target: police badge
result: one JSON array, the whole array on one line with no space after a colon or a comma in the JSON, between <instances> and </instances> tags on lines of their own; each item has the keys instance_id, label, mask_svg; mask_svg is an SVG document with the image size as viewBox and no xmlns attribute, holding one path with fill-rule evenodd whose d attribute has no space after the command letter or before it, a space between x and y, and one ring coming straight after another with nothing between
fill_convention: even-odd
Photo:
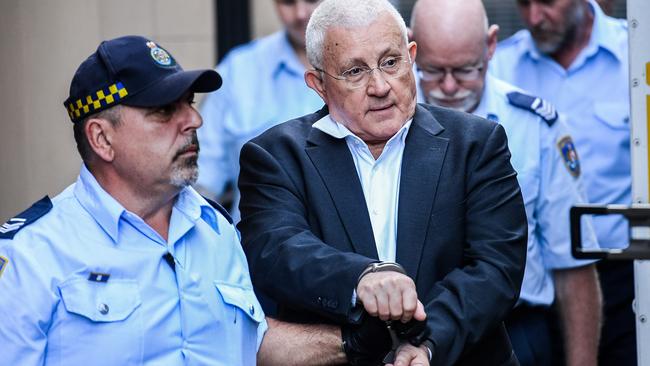
<instances>
[{"instance_id":1,"label":"police badge","mask_svg":"<svg viewBox=\"0 0 650 366\"><path fill-rule=\"evenodd\" d=\"M2 256L0 256L0 276L1 276L4 270L7 263L8 263L8 259Z\"/></svg>"},{"instance_id":2,"label":"police badge","mask_svg":"<svg viewBox=\"0 0 650 366\"><path fill-rule=\"evenodd\" d=\"M155 62L162 66L171 66L174 64L174 60L168 52L163 49L158 47L154 42L150 41L145 44L150 48L151 56Z\"/></svg>"},{"instance_id":3,"label":"police badge","mask_svg":"<svg viewBox=\"0 0 650 366\"><path fill-rule=\"evenodd\" d=\"M564 161L566 167L571 175L576 178L580 176L580 164L578 155L571 137L567 135L563 137L558 140L557 145L560 151Z\"/></svg>"}]
</instances>

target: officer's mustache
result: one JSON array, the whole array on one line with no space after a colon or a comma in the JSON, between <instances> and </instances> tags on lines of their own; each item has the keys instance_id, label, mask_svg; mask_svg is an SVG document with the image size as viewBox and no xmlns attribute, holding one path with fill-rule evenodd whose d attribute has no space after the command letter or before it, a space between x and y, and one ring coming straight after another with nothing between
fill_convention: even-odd
<instances>
[{"instance_id":1,"label":"officer's mustache","mask_svg":"<svg viewBox=\"0 0 650 366\"><path fill-rule=\"evenodd\" d=\"M200 148L197 134L195 131L190 139L190 140L185 143L178 151L175 155L173 160L176 160L183 154L194 151L198 154L200 150Z\"/></svg>"}]
</instances>

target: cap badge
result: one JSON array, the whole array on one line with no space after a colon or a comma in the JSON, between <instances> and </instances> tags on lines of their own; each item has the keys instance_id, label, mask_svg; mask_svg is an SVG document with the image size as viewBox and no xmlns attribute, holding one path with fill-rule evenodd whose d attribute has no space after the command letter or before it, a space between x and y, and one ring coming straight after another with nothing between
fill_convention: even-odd
<instances>
[{"instance_id":1,"label":"cap badge","mask_svg":"<svg viewBox=\"0 0 650 366\"><path fill-rule=\"evenodd\" d=\"M154 61L160 65L165 66L171 66L173 63L173 59L169 53L163 49L158 47L154 42L150 41L145 44L150 48L150 54Z\"/></svg>"}]
</instances>

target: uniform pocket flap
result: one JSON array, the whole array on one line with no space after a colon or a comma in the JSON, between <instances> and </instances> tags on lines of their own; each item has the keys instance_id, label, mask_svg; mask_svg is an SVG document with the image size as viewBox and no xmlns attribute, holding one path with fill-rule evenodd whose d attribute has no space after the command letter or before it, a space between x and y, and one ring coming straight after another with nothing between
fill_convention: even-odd
<instances>
[{"instance_id":1,"label":"uniform pocket flap","mask_svg":"<svg viewBox=\"0 0 650 366\"><path fill-rule=\"evenodd\" d=\"M264 318L264 313L256 297L252 287L245 287L228 283L215 281L214 284L218 291L221 295L225 303L236 307L256 322L261 322Z\"/></svg>"},{"instance_id":2,"label":"uniform pocket flap","mask_svg":"<svg viewBox=\"0 0 650 366\"><path fill-rule=\"evenodd\" d=\"M629 128L629 106L625 104L621 103L594 103L594 112L598 119L613 127L620 128Z\"/></svg>"},{"instance_id":3,"label":"uniform pocket flap","mask_svg":"<svg viewBox=\"0 0 650 366\"><path fill-rule=\"evenodd\" d=\"M68 312L80 315L96 322L111 322L124 320L140 306L141 302L138 286L136 282L132 280L118 280L112 279L107 282L95 282L82 278L77 278L65 282L59 285L59 289L64 306Z\"/></svg>"}]
</instances>

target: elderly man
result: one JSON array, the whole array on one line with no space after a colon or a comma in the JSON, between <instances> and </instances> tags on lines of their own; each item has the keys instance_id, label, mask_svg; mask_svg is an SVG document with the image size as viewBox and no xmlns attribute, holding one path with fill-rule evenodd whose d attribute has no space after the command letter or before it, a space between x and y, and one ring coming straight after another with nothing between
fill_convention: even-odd
<instances>
[{"instance_id":1,"label":"elderly man","mask_svg":"<svg viewBox=\"0 0 650 366\"><path fill-rule=\"evenodd\" d=\"M291 118L314 112L322 106L320 98L306 86L303 80L304 71L310 66L307 60L305 48L305 29L311 14L320 0L273 0L278 15L283 25L283 30L234 49L226 55L217 68L225 82L220 90L207 96L200 109L205 122L198 134L203 150L199 158L200 175L198 181L198 189L214 199L221 197L225 204L232 200L229 210L235 221L239 221L239 192L236 188L236 181L239 170L239 153L243 144L272 126ZM232 195L223 195L228 187L235 188Z\"/></svg>"},{"instance_id":2,"label":"elderly man","mask_svg":"<svg viewBox=\"0 0 650 366\"><path fill-rule=\"evenodd\" d=\"M550 307L554 301L556 291L564 333L567 365L584 365L596 363L600 318L600 296L595 267L590 261L573 260L570 249L569 210L573 204L585 202L581 185L579 159L572 160L573 143L562 120L549 104L487 74L488 64L496 48L498 25L489 26L481 0L419 0L414 7L411 25L414 39L419 45L416 61L422 98L432 104L464 111L496 121L505 128L512 156L511 161L517 173L525 203L528 220L528 248L526 269L519 304L505 322L516 354L522 365L552 365L553 361ZM591 226L588 222L585 246L597 247L597 243Z\"/></svg>"},{"instance_id":3,"label":"elderly man","mask_svg":"<svg viewBox=\"0 0 650 366\"><path fill-rule=\"evenodd\" d=\"M254 365L257 359L267 365L302 365L343 362L346 356L341 350L341 334L338 327L322 325L304 326L278 322L266 319L253 291L246 260L230 218L223 208L206 200L188 185L196 181L198 145L195 131L203 124L193 105L193 92L208 92L221 86L221 77L213 70L184 71L169 53L153 41L134 35L106 41L79 67L73 79L65 106L74 125L74 134L83 163L78 181L52 200L45 197L0 227L0 345L3 365L143 365ZM364 338L349 331L346 340L358 342Z\"/></svg>"},{"instance_id":4,"label":"elderly man","mask_svg":"<svg viewBox=\"0 0 650 366\"><path fill-rule=\"evenodd\" d=\"M521 0L517 3L527 29L520 31L499 45L490 69L494 75L551 101L567 116L568 125L584 165L582 169L587 197L590 202L605 204L628 204L632 203L631 180L628 65L628 38L626 21L606 16L594 0L556 0L552 2L536 0ZM599 365L635 365L636 361L635 319L632 307L634 288L632 262L602 262L597 264L604 302L604 322L602 330ZM628 225L621 216L595 216L593 219L599 245L607 248L628 246Z\"/></svg>"},{"instance_id":5,"label":"elderly man","mask_svg":"<svg viewBox=\"0 0 650 366\"><path fill-rule=\"evenodd\" d=\"M242 193L240 229L255 288L278 301L280 318L293 321L347 324L362 308L374 319L393 322L427 318L428 336L417 350L421 357L431 356L434 365L469 364L495 365L516 364L502 321L517 300L523 273L527 232L524 206L501 125L459 112L416 104L415 77L411 71L417 44L408 42L406 25L393 6L386 0L325 0L314 12L307 28L307 55L315 69L304 73L307 84L318 93L327 106L319 112L280 124L243 146L239 184ZM380 356L387 350L376 346L375 352Z\"/></svg>"}]
</instances>

